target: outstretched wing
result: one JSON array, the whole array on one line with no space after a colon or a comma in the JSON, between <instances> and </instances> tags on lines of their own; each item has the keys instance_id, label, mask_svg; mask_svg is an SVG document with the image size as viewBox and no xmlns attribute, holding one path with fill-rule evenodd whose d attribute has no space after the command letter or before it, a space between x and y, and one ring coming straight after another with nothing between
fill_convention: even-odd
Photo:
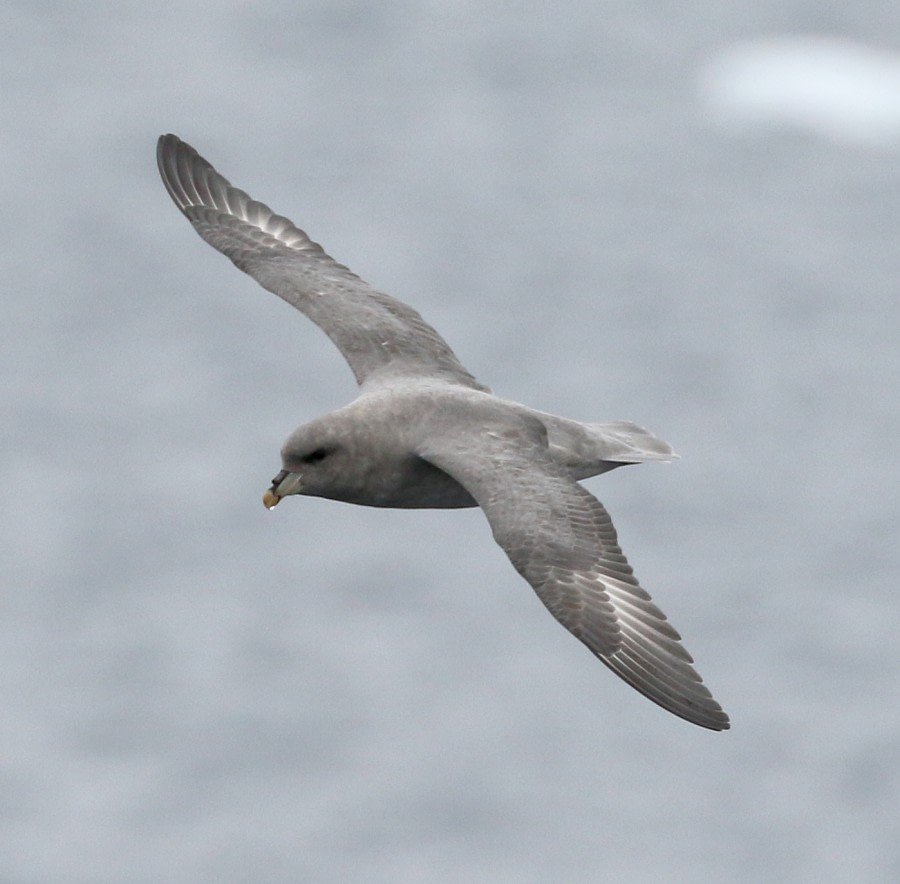
<instances>
[{"instance_id":1,"label":"outstretched wing","mask_svg":"<svg viewBox=\"0 0 900 884\"><path fill-rule=\"evenodd\" d=\"M472 436L436 436L419 454L462 484L484 510L496 540L551 613L617 675L654 702L678 716L708 729L723 730L729 727L728 718L692 666L693 659L680 643L680 636L638 582L620 548L611 519L600 502L552 463L539 427L523 426L484 427L474 444Z\"/></svg>"},{"instance_id":2,"label":"outstretched wing","mask_svg":"<svg viewBox=\"0 0 900 884\"><path fill-rule=\"evenodd\" d=\"M327 334L348 361L359 385L401 377L432 377L476 389L486 390L465 370L441 336L412 308L376 290L326 254L322 248L288 220L233 186L190 146L173 135L164 135L158 141L157 158L162 179L171 197L203 239L265 287L301 311Z\"/></svg>"}]
</instances>

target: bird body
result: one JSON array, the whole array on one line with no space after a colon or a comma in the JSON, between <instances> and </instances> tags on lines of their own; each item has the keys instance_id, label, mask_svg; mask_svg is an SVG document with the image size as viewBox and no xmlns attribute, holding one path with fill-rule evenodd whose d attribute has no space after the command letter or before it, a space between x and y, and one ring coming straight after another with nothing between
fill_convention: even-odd
<instances>
[{"instance_id":1,"label":"bird body","mask_svg":"<svg viewBox=\"0 0 900 884\"><path fill-rule=\"evenodd\" d=\"M674 456L667 445L632 423L587 425L542 413L483 391L438 381L416 379L388 388L365 391L348 405L299 427L286 441L281 454L286 470L304 473L301 493L367 506L405 508L459 508L479 505L472 495L449 475L431 466L422 456L432 439L449 443L457 434L464 449L469 440L468 433L503 434L537 433L555 467L576 481L630 463L670 459ZM327 457L303 460L316 452L327 452Z\"/></svg>"}]
</instances>

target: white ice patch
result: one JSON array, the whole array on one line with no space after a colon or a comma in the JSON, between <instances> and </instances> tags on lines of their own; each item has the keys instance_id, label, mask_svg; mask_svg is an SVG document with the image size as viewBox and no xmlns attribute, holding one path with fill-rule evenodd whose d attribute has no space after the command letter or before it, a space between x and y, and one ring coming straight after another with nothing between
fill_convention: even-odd
<instances>
[{"instance_id":1,"label":"white ice patch","mask_svg":"<svg viewBox=\"0 0 900 884\"><path fill-rule=\"evenodd\" d=\"M716 117L725 124L738 127L789 126L807 130L843 143L882 148L900 146L900 54L844 40L814 37L796 38L783 37L744 43L730 47L711 60L701 72L700 87L703 100Z\"/></svg>"}]
</instances>

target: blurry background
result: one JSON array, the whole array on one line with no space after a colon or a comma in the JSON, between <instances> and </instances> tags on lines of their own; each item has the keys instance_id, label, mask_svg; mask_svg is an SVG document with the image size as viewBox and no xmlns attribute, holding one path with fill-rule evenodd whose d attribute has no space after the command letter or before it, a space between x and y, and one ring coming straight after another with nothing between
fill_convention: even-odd
<instances>
[{"instance_id":1,"label":"blurry background","mask_svg":"<svg viewBox=\"0 0 900 884\"><path fill-rule=\"evenodd\" d=\"M624 881L895 880L900 878L900 652L897 635L900 266L900 6L895 2L508 3L496 8L469 2L8 2L1 39L3 290L1 302L4 507L0 628L0 879L11 881ZM290 218L371 283L414 305L444 334L468 368L501 395L583 420L635 419L670 441L683 458L671 466L633 466L587 484L608 506L635 571L679 629L734 730L711 734L670 716L625 686L552 620L494 543L480 512L387 512L298 498L268 514L260 503L290 429L354 396L352 375L325 335L202 243L170 202L155 171L155 138L169 130L191 142L232 181Z\"/></svg>"}]
</instances>

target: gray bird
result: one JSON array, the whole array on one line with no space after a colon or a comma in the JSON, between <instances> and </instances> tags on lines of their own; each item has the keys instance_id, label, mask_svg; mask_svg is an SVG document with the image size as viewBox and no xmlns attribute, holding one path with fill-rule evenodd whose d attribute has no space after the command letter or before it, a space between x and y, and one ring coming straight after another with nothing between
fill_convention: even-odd
<instances>
[{"instance_id":1,"label":"gray bird","mask_svg":"<svg viewBox=\"0 0 900 884\"><path fill-rule=\"evenodd\" d=\"M297 308L324 331L345 357L361 389L352 403L296 429L281 448L282 468L262 499L271 510L286 495L305 494L374 507L437 508L481 507L498 544L556 619L622 679L663 708L702 727L720 731L729 728L729 719L704 685L676 631L633 576L605 507L578 482L625 464L672 460L674 454L668 445L632 422L586 424L541 412L495 396L463 367L443 338L411 307L373 288L330 256L292 223L232 185L189 145L172 134L159 138L157 156L161 177L172 199L203 239L263 286Z\"/></svg>"}]
</instances>

